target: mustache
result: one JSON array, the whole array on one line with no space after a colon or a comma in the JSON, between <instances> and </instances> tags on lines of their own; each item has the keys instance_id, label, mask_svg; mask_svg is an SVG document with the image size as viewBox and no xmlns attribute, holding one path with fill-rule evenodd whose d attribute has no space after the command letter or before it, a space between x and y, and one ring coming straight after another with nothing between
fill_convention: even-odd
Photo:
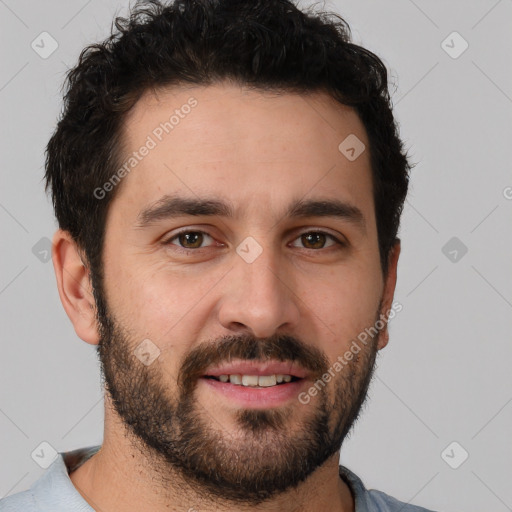
<instances>
[{"instance_id":1,"label":"mustache","mask_svg":"<svg viewBox=\"0 0 512 512\"><path fill-rule=\"evenodd\" d=\"M217 366L223 363L228 363L235 359L252 360L263 362L270 360L277 360L283 362L291 361L311 372L315 378L320 378L329 369L329 361L326 355L316 347L307 344L289 335L275 335L269 338L259 339L249 334L227 336L211 342L203 342L192 350L184 359L180 367L177 380L178 385L185 394L192 391L198 379L203 376L211 366Z\"/></svg>"}]
</instances>

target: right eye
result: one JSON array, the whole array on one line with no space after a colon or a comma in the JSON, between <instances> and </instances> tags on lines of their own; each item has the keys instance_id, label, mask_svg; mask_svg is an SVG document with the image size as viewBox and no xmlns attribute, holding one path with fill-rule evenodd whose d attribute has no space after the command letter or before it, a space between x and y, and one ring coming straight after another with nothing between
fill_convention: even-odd
<instances>
[{"instance_id":1,"label":"right eye","mask_svg":"<svg viewBox=\"0 0 512 512\"><path fill-rule=\"evenodd\" d=\"M191 230L184 230L175 234L170 238L164 242L164 245L177 245L181 248L190 250L204 248L202 247L207 247L202 245L205 240L205 237L214 240L210 235L203 231ZM172 242L175 240L179 241L179 245Z\"/></svg>"}]
</instances>

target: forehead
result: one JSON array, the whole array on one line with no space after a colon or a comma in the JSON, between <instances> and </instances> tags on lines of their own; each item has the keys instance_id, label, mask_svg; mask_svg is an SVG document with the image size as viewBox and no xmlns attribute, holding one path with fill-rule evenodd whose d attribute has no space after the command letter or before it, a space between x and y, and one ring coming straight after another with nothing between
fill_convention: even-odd
<instances>
[{"instance_id":1,"label":"forehead","mask_svg":"<svg viewBox=\"0 0 512 512\"><path fill-rule=\"evenodd\" d=\"M286 195L296 198L312 193L365 202L371 197L372 184L369 151L364 150L356 160L350 160L339 148L344 140L359 141L360 147L369 147L366 132L362 123L354 110L337 102L326 93L318 92L308 94L265 92L223 82L211 86L173 87L145 93L126 117L123 129L124 150L121 157L127 171L114 201L127 203L136 208L158 200L164 194L180 193L190 196L215 195L249 206L255 204L272 209Z\"/></svg>"}]
</instances>

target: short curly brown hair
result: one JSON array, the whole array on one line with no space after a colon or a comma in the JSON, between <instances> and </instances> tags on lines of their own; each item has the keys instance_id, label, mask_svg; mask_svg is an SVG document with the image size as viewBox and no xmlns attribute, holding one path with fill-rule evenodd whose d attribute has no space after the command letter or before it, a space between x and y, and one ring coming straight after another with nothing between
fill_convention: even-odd
<instances>
[{"instance_id":1,"label":"short curly brown hair","mask_svg":"<svg viewBox=\"0 0 512 512\"><path fill-rule=\"evenodd\" d=\"M51 189L54 209L60 228L68 231L85 255L92 272L101 282L102 268L102 251L107 211L116 189L100 201L92 192L116 172L120 164L121 127L127 113L147 89L183 83L207 85L227 79L252 87L268 90L298 92L325 91L338 101L355 109L364 125L369 139L381 265L386 274L389 253L396 239L400 218L408 187L410 168L391 109L386 67L378 57L364 48L352 43L349 26L338 14L300 10L289 0L178 0L166 5L156 0L137 1L128 18L116 17L110 36L100 44L92 44L82 51L77 65L68 72L63 112L46 149L46 190Z\"/></svg>"}]
</instances>

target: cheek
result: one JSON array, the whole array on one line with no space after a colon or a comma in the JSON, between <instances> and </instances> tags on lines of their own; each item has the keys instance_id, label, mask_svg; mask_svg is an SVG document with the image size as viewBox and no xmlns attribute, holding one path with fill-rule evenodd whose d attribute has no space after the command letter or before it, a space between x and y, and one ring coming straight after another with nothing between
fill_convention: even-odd
<instances>
[{"instance_id":1,"label":"cheek","mask_svg":"<svg viewBox=\"0 0 512 512\"><path fill-rule=\"evenodd\" d=\"M114 267L108 276L111 291L109 300L116 316L127 320L127 324L138 337L152 339L163 351L173 346L174 350L193 342L205 320L204 316L208 306L206 298L209 292L219 280L223 273L207 273L195 274L179 272L162 263L138 264L127 259Z\"/></svg>"},{"instance_id":2,"label":"cheek","mask_svg":"<svg viewBox=\"0 0 512 512\"><path fill-rule=\"evenodd\" d=\"M317 322L321 331L326 333L326 337L329 341L325 343L323 348L326 352L329 358L334 359L350 345L351 341L367 328L374 324L377 313L382 291L382 282L379 274L366 267L359 269L353 268L344 272L338 271L329 273L328 278L316 282L313 290L298 296L309 297L305 302L314 314L311 318Z\"/></svg>"},{"instance_id":3,"label":"cheek","mask_svg":"<svg viewBox=\"0 0 512 512\"><path fill-rule=\"evenodd\" d=\"M128 257L121 256L116 259L115 264L109 263L107 259L105 265L105 287L108 291L108 303L111 310L118 320L122 319L124 327L128 328L138 337L146 337L152 340L156 339L158 333L165 327L165 322L172 322L173 316L179 313L176 309L176 303L175 296L169 292L166 281L162 279L157 269L138 264Z\"/></svg>"}]
</instances>

